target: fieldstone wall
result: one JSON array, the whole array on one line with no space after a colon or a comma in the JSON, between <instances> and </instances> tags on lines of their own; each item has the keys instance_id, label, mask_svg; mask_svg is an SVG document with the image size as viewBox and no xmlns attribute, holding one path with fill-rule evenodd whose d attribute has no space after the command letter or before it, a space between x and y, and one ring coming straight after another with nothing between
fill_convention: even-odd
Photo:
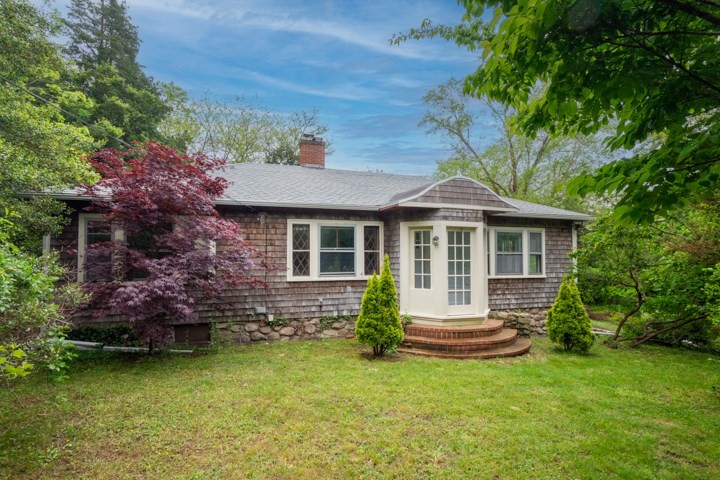
<instances>
[{"instance_id":1,"label":"fieldstone wall","mask_svg":"<svg viewBox=\"0 0 720 480\"><path fill-rule=\"evenodd\" d=\"M542 308L531 308L527 309L491 310L488 318L503 320L505 328L513 328L518 330L518 334L522 336L539 335L547 335L546 322L547 313L548 309Z\"/></svg>"},{"instance_id":2,"label":"fieldstone wall","mask_svg":"<svg viewBox=\"0 0 720 480\"><path fill-rule=\"evenodd\" d=\"M275 321L269 324L263 320L251 322L243 321L225 321L214 323L220 340L236 343L244 343L268 341L287 341L293 339L353 338L355 334L355 317L320 317L318 318Z\"/></svg>"}]
</instances>

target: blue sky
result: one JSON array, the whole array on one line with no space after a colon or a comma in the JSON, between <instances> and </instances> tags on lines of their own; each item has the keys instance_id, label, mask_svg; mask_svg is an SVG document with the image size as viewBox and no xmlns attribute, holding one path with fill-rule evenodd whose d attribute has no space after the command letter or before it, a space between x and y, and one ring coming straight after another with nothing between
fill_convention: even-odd
<instances>
[{"instance_id":1,"label":"blue sky","mask_svg":"<svg viewBox=\"0 0 720 480\"><path fill-rule=\"evenodd\" d=\"M326 161L327 167L358 170L379 169L389 173L432 174L437 161L449 156L442 139L428 136L417 124L424 112L421 98L428 90L452 77L462 78L477 67L478 57L444 41L411 41L399 46L390 45L387 40L394 34L418 26L425 17L443 23L457 23L464 11L452 0L415 1L249 0L127 0L131 17L138 27L142 43L139 59L150 76L165 82L173 81L194 96L201 96L206 92L219 97L245 96L276 111L285 112L319 109L322 123L328 124L335 152ZM58 0L54 5L62 11L67 0Z\"/></svg>"}]
</instances>

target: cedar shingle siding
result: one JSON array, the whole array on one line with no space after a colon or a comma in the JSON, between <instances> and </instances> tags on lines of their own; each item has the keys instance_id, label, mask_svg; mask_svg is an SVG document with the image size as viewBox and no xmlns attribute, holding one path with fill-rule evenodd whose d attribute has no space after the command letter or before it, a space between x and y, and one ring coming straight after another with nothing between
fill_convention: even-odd
<instances>
[{"instance_id":1,"label":"cedar shingle siding","mask_svg":"<svg viewBox=\"0 0 720 480\"><path fill-rule=\"evenodd\" d=\"M538 279L527 278L507 279L488 279L489 309L494 310L500 310L524 308L550 307L556 296L563 277L570 269L571 261L567 256L572 249L572 223L567 221L549 220L536 220L500 217L489 217L488 226L537 227L545 227L546 278Z\"/></svg>"},{"instance_id":2,"label":"cedar shingle siding","mask_svg":"<svg viewBox=\"0 0 720 480\"><path fill-rule=\"evenodd\" d=\"M454 179L435 186L427 192L414 200L421 203L452 204L463 205L474 205L492 207L506 209L510 206L489 190L470 180L464 179Z\"/></svg>"},{"instance_id":3,"label":"cedar shingle siding","mask_svg":"<svg viewBox=\"0 0 720 480\"><path fill-rule=\"evenodd\" d=\"M549 307L554 299L563 276L571 265L567 255L572 245L571 221L541 220L487 216L482 211L454 209L404 209L381 213L311 211L268 209L262 213L231 207L219 207L221 215L239 222L246 243L257 249L256 260L264 259L270 266L268 270L258 269L255 275L267 283L267 289L246 287L228 290L215 298L209 299L198 305L200 321L248 321L264 318L255 313L255 307L265 307L268 314L293 319L305 319L339 315L358 315L366 280L288 282L286 269L287 243L287 219L304 219L378 221L384 221L384 252L390 256L393 273L399 289L401 280L399 276L400 221L487 221L488 226L544 227L546 234L546 261L547 279L489 279L489 305L492 310L500 310L520 308ZM70 223L59 237L52 238L52 249L62 249L61 261L70 268L76 267L76 253L67 250L77 248L78 214L74 212ZM79 322L96 322L84 315ZM117 317L109 317L103 321L119 321ZM81 209L83 204L75 203L73 207Z\"/></svg>"},{"instance_id":4,"label":"cedar shingle siding","mask_svg":"<svg viewBox=\"0 0 720 480\"><path fill-rule=\"evenodd\" d=\"M258 249L258 259L264 258L271 268L265 270L259 269L256 275L267 283L267 289L259 288L244 288L225 292L221 297L202 305L200 314L203 319L223 320L247 320L255 318L254 310L256 306L267 307L267 313L280 317L299 319L339 315L358 315L362 295L366 286L366 280L287 282L287 220L292 218L333 220L378 220L377 216L370 214L331 213L320 215L316 213L241 213L226 210L222 212L223 216L233 219L239 223L245 240L249 245Z\"/></svg>"}]
</instances>

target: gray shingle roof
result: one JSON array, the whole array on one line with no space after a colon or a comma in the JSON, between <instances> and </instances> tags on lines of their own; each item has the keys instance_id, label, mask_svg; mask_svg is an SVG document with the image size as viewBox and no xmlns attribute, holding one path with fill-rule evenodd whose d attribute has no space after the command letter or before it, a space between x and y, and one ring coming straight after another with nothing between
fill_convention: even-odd
<instances>
[{"instance_id":1,"label":"gray shingle roof","mask_svg":"<svg viewBox=\"0 0 720 480\"><path fill-rule=\"evenodd\" d=\"M376 210L380 207L389 203L392 197L398 193L433 184L432 179L427 177L378 173L263 164L246 163L229 165L222 174L231 184L224 195L228 200L250 205L281 206L304 206L320 208L361 209Z\"/></svg>"},{"instance_id":2,"label":"gray shingle roof","mask_svg":"<svg viewBox=\"0 0 720 480\"><path fill-rule=\"evenodd\" d=\"M430 177L303 167L248 163L229 165L222 174L230 183L222 203L233 203L256 206L300 207L333 209L376 210L401 198L406 198L423 191L435 182ZM565 219L572 220L592 220L592 217L584 214L504 197L499 198L517 207L519 211L503 214L504 216Z\"/></svg>"},{"instance_id":3,"label":"gray shingle roof","mask_svg":"<svg viewBox=\"0 0 720 480\"><path fill-rule=\"evenodd\" d=\"M401 199L409 198L424 191L435 183L431 177L354 171L249 163L228 165L220 175L231 182L224 195L217 203L264 207L274 207L359 210L376 211L385 206L391 205ZM501 213L502 216L562 219L582 221L590 221L594 217L580 213L500 196L499 198L516 207L518 212ZM65 190L49 194L63 200L80 199L90 199L75 190Z\"/></svg>"},{"instance_id":4,"label":"gray shingle roof","mask_svg":"<svg viewBox=\"0 0 720 480\"><path fill-rule=\"evenodd\" d=\"M594 217L586 214L557 208L534 203L505 197L500 197L508 203L517 207L520 212L505 213L500 216L524 217L545 218L552 218L585 221L592 221Z\"/></svg>"}]
</instances>

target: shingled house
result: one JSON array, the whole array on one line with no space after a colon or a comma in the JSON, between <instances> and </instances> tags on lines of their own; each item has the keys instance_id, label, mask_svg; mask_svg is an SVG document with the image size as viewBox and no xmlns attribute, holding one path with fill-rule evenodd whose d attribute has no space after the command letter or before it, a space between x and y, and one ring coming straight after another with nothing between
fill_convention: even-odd
<instances>
[{"instance_id":1,"label":"shingled house","mask_svg":"<svg viewBox=\"0 0 720 480\"><path fill-rule=\"evenodd\" d=\"M519 334L543 333L545 315L571 262L566 255L575 247L577 225L592 218L584 214L502 197L474 180L459 176L435 182L427 177L325 169L324 143L320 139L306 138L301 141L300 167L250 163L230 165L223 174L232 183L217 204L218 212L240 223L247 242L258 249L275 268L261 273L269 288L231 291L200 306L200 324L176 326L176 335L201 340L208 336L210 321L240 342L352 335L353 324L368 277L380 268L383 256L388 253L399 293L401 313L413 318L406 332L407 347L416 352L452 356L496 356L522 353L529 348L529 340L517 339ZM84 248L92 242L109 240L111 231L102 217L81 212L85 202L80 197L63 196L77 211L61 237L47 240L48 248L77 243L77 254L63 254L63 260L77 269L79 281L83 280Z\"/></svg>"}]
</instances>

